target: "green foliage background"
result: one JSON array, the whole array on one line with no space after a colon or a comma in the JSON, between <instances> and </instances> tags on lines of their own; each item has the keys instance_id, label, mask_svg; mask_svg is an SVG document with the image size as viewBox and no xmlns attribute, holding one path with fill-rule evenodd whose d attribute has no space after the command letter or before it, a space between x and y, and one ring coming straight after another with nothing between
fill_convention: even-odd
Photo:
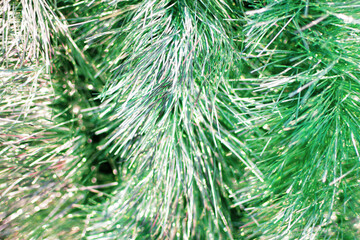
<instances>
[{"instance_id":1,"label":"green foliage background","mask_svg":"<svg viewBox=\"0 0 360 240\"><path fill-rule=\"evenodd\" d=\"M322 239L360 239L359 203L360 141L360 1L316 0L142 0L2 0L0 7L0 239Z\"/></svg>"}]
</instances>

